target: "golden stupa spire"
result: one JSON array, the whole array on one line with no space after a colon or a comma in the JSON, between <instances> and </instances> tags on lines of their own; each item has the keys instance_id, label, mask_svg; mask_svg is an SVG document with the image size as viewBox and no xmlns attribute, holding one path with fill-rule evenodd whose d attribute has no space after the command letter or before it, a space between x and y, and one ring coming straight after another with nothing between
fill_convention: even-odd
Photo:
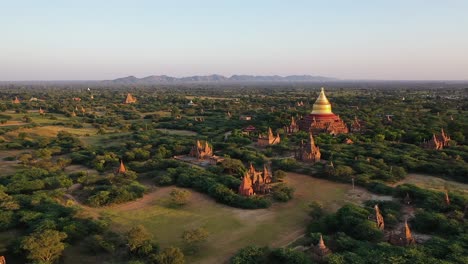
<instances>
[{"instance_id":1,"label":"golden stupa spire","mask_svg":"<svg viewBox=\"0 0 468 264\"><path fill-rule=\"evenodd\" d=\"M323 86L319 95L313 106L313 110L312 110L311 114L332 114L331 104L330 103L325 95Z\"/></svg>"}]
</instances>

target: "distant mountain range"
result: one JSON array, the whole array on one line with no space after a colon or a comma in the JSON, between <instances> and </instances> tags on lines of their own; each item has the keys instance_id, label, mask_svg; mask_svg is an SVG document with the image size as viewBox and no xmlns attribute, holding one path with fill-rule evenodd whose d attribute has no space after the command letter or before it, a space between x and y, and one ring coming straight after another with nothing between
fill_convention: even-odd
<instances>
[{"instance_id":1,"label":"distant mountain range","mask_svg":"<svg viewBox=\"0 0 468 264\"><path fill-rule=\"evenodd\" d=\"M111 80L106 80L101 82L112 84L121 84L125 85L138 84L158 84L181 83L192 83L196 82L205 83L210 83L217 82L221 83L238 82L318 82L335 81L339 79L329 77L305 75L277 76L279 75L267 76L241 75L233 75L230 77L226 77L222 75L212 74L214 75L182 77L178 78L165 75L153 75L142 78L138 78L134 76L130 76Z\"/></svg>"}]
</instances>

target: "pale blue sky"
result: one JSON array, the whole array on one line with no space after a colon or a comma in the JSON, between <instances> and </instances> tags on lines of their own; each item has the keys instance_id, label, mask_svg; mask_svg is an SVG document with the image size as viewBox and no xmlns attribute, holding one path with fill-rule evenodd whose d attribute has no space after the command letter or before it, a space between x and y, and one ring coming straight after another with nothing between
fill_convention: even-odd
<instances>
[{"instance_id":1,"label":"pale blue sky","mask_svg":"<svg viewBox=\"0 0 468 264\"><path fill-rule=\"evenodd\" d=\"M280 0L195 0L191 1L109 0L0 0L0 80L52 80L109 79L131 75L139 77L155 74L182 76L218 73L228 76L234 74L280 75L301 74L323 75L346 79L468 79L468 0L324 0L320 1Z\"/></svg>"}]
</instances>

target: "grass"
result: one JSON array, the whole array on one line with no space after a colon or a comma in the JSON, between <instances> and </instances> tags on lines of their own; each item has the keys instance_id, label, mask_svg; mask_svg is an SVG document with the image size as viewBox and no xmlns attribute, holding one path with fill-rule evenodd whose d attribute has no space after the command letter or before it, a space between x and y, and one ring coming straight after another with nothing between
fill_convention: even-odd
<instances>
[{"instance_id":1,"label":"grass","mask_svg":"<svg viewBox=\"0 0 468 264\"><path fill-rule=\"evenodd\" d=\"M114 229L120 232L125 232L133 226L140 224L146 227L153 235L155 240L163 247L172 245L181 246L181 236L183 231L191 228L204 227L209 231L210 235L206 244L197 256L188 256L188 263L223 263L240 248L252 244L263 246L284 246L303 234L308 221L308 204L315 200L323 203L327 210L334 211L347 202L353 202L357 203L370 198L370 194L358 187L352 195L350 185L332 182L314 178L304 175L289 173L286 179L287 183L296 188L295 198L287 203L275 203L270 209L246 210L229 207L215 202L209 197L192 191L192 198L190 203L184 207L177 209L166 206L170 191L172 187L159 188L154 192L137 201L114 207L97 209L101 215L111 220Z\"/></svg>"},{"instance_id":2,"label":"grass","mask_svg":"<svg viewBox=\"0 0 468 264\"><path fill-rule=\"evenodd\" d=\"M165 133L173 135L188 136L196 136L197 134L196 132L192 131L185 130L169 129L155 129L164 133Z\"/></svg>"},{"instance_id":3,"label":"grass","mask_svg":"<svg viewBox=\"0 0 468 264\"><path fill-rule=\"evenodd\" d=\"M113 133L105 134L101 135L93 134L90 136L86 136L80 137L80 140L89 146L112 146L125 145L125 142L118 138L119 136L123 136L131 134L131 132L123 132L119 133Z\"/></svg>"},{"instance_id":4,"label":"grass","mask_svg":"<svg viewBox=\"0 0 468 264\"><path fill-rule=\"evenodd\" d=\"M454 181L444 179L433 176L421 174L411 173L404 177L406 178L402 181L396 184L408 183L413 184L419 187L440 191L444 191L447 189L452 192L453 191L463 194L468 195L468 184L466 184Z\"/></svg>"},{"instance_id":5,"label":"grass","mask_svg":"<svg viewBox=\"0 0 468 264\"><path fill-rule=\"evenodd\" d=\"M91 127L75 128L68 127L62 126L41 126L43 127L25 128L20 128L16 130L6 133L5 136L6 139L13 139L18 137L19 133L24 132L28 138L34 138L39 136L42 137L56 137L59 131L65 131L70 133L76 136L80 136L93 135L97 133L97 129Z\"/></svg>"},{"instance_id":6,"label":"grass","mask_svg":"<svg viewBox=\"0 0 468 264\"><path fill-rule=\"evenodd\" d=\"M154 112L147 112L141 113L142 118L143 117L147 115L156 114L160 116L161 117L169 117L171 116L171 112L169 111L156 111Z\"/></svg>"},{"instance_id":7,"label":"grass","mask_svg":"<svg viewBox=\"0 0 468 264\"><path fill-rule=\"evenodd\" d=\"M6 112L5 115L9 115L13 118L7 122L7 124L14 121L22 121L24 116L26 115L30 117L34 123L43 125L55 123L60 122L68 122L74 119L79 119L79 117L71 118L64 115L58 114L51 114L41 115L37 112L20 113L16 113L12 111L8 112ZM50 116L53 116L57 119L50 119Z\"/></svg>"},{"instance_id":8,"label":"grass","mask_svg":"<svg viewBox=\"0 0 468 264\"><path fill-rule=\"evenodd\" d=\"M16 160L10 161L5 160L5 158L10 157L16 157L21 154L25 153L30 151L22 150L3 150L1 151L0 152L0 168L1 174L0 172L0 177L13 174L21 167Z\"/></svg>"}]
</instances>

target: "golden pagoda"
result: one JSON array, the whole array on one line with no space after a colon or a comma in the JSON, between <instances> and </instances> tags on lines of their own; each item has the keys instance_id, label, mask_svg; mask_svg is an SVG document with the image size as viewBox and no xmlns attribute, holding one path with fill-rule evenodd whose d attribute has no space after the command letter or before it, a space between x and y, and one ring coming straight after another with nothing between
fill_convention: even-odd
<instances>
[{"instance_id":1,"label":"golden pagoda","mask_svg":"<svg viewBox=\"0 0 468 264\"><path fill-rule=\"evenodd\" d=\"M333 114L332 111L331 105L324 92L324 88L322 86L319 96L316 100L314 104L313 103L313 108L311 114Z\"/></svg>"},{"instance_id":2,"label":"golden pagoda","mask_svg":"<svg viewBox=\"0 0 468 264\"><path fill-rule=\"evenodd\" d=\"M322 87L318 97L313 105L313 108L310 114L306 116L299 121L299 129L303 131L309 132L313 132L314 134L325 133L335 135L340 134L344 134L348 133L348 128L346 124L341 120L339 116L334 114L332 110L331 104L325 95L324 88Z\"/></svg>"}]
</instances>

